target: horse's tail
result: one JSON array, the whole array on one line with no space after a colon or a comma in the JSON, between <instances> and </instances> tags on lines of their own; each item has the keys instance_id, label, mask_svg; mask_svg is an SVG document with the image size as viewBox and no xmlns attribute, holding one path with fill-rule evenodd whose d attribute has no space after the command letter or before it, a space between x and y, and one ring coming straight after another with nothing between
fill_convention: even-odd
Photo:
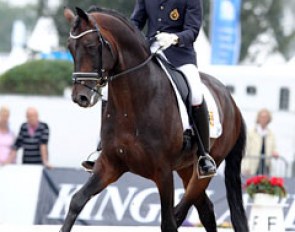
<instances>
[{"instance_id":1,"label":"horse's tail","mask_svg":"<svg viewBox=\"0 0 295 232\"><path fill-rule=\"evenodd\" d=\"M234 229L234 231L241 232L249 232L248 224L245 210L243 204L242 192L241 173L241 164L242 158L244 154L246 142L246 127L244 122L242 118L241 123L241 127L240 134L237 141L235 145L226 158L225 175L225 182L227 194L227 198L229 205L230 209L231 219Z\"/></svg>"}]
</instances>

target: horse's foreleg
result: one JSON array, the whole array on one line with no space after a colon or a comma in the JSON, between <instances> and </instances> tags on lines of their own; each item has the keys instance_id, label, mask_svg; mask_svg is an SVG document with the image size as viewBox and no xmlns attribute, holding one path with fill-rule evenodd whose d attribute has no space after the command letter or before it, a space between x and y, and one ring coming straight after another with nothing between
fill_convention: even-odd
<instances>
[{"instance_id":1,"label":"horse's foreleg","mask_svg":"<svg viewBox=\"0 0 295 232\"><path fill-rule=\"evenodd\" d=\"M161 205L161 228L162 232L177 232L177 227L175 219L173 210L174 198L174 189L173 176L172 171L167 171L169 172L162 173L158 175L155 181L159 190Z\"/></svg>"},{"instance_id":2,"label":"horse's foreleg","mask_svg":"<svg viewBox=\"0 0 295 232\"><path fill-rule=\"evenodd\" d=\"M189 203L185 197L184 196L174 209L174 214L176 219L177 227L181 226L181 225L185 219L192 204L190 201ZM190 179L192 175L193 170L193 166L180 170L177 171L178 175L181 177L183 184L184 188L186 189L188 185Z\"/></svg>"},{"instance_id":3,"label":"horse's foreleg","mask_svg":"<svg viewBox=\"0 0 295 232\"><path fill-rule=\"evenodd\" d=\"M94 172L83 187L76 193L72 197L69 209L63 225L60 232L70 232L71 229L76 219L83 208L86 204L91 198L93 196L99 193L112 182L116 180L122 174L115 171L112 167L107 165L103 165L103 162L98 160Z\"/></svg>"},{"instance_id":4,"label":"horse's foreleg","mask_svg":"<svg viewBox=\"0 0 295 232\"><path fill-rule=\"evenodd\" d=\"M217 228L215 216L214 212L214 208L213 204L205 192L198 198L194 204L197 209L199 216L201 222L205 228L207 232L217 232Z\"/></svg>"},{"instance_id":5,"label":"horse's foreleg","mask_svg":"<svg viewBox=\"0 0 295 232\"><path fill-rule=\"evenodd\" d=\"M100 192L103 188L103 187L100 183L99 177L95 175L92 175L87 182L78 192L73 195L68 212L63 225L60 231L61 232L69 232L71 229L77 217L85 205L91 197L95 192Z\"/></svg>"},{"instance_id":6,"label":"horse's foreleg","mask_svg":"<svg viewBox=\"0 0 295 232\"><path fill-rule=\"evenodd\" d=\"M192 204L188 202L187 202L185 198L182 198L181 200L174 209L174 214L176 219L177 227L181 226L181 225L185 219Z\"/></svg>"},{"instance_id":7,"label":"horse's foreleg","mask_svg":"<svg viewBox=\"0 0 295 232\"><path fill-rule=\"evenodd\" d=\"M215 217L213 204L212 203L206 194L205 191L209 184L210 180L209 178L202 179L198 179L195 172L193 174L190 179L188 183L187 182L189 175L185 175L185 172L179 172L179 176L180 175L184 181L185 179L184 186L186 187L186 191L181 201L175 209L175 213L178 220L177 219L178 226L182 223L191 205L194 205L197 209L199 214L199 218L205 228L207 232L216 232L217 230Z\"/></svg>"},{"instance_id":8,"label":"horse's foreleg","mask_svg":"<svg viewBox=\"0 0 295 232\"><path fill-rule=\"evenodd\" d=\"M212 203L206 194L205 192L204 195L201 196L196 200L192 203L189 201L184 197L180 202L175 208L175 215L178 227L182 224L187 215L188 211L193 203L198 212L200 220L207 232L217 232L216 222L215 217L213 204Z\"/></svg>"}]
</instances>

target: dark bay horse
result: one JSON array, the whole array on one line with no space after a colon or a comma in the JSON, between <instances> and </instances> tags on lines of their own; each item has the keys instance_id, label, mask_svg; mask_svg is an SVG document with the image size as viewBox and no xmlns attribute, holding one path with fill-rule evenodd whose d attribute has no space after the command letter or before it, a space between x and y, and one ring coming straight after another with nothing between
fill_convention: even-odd
<instances>
[{"instance_id":1,"label":"dark bay horse","mask_svg":"<svg viewBox=\"0 0 295 232\"><path fill-rule=\"evenodd\" d=\"M67 20L72 24L68 45L70 51L74 59L74 84L72 94L73 101L84 107L92 107L98 100L101 86L108 82L108 103L102 119L101 139L102 143L102 151L94 166L93 173L83 187L72 197L68 214L60 231L65 232L70 231L77 217L89 199L100 192L126 172L131 172L154 181L159 191L161 204L161 228L163 232L176 232L178 227L182 224L191 206L195 206L198 211L202 224L208 232L217 232L213 205L205 191L209 184L211 178L199 179L195 159L196 145L189 151L183 151L183 129L175 95L171 84L158 64L151 59L151 54L143 35L125 18L114 11L96 8L87 13L77 7L77 16L69 9L65 9L64 14ZM217 140L212 140L210 153L218 166L225 158L226 162L225 173L225 181L232 222L235 232L249 232L242 200L241 182L240 175L241 163L245 142L245 128L241 114L235 103L223 84L214 78L206 74L201 74L202 80L212 93L218 105L223 129L222 135ZM179 204L174 207L174 194L173 171L177 172L183 182L185 193Z\"/></svg>"}]
</instances>

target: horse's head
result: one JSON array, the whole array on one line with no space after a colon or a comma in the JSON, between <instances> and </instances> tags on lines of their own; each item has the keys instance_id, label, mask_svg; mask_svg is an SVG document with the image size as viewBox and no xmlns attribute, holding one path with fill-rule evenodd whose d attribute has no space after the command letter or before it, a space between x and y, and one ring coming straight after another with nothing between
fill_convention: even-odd
<instances>
[{"instance_id":1,"label":"horse's head","mask_svg":"<svg viewBox=\"0 0 295 232\"><path fill-rule=\"evenodd\" d=\"M111 42L103 33L103 29L98 25L97 20L93 15L89 14L78 8L76 8L77 14L76 16L70 9L66 8L64 11L64 15L68 22L71 23L71 28L70 35L68 39L68 47L74 59L74 67L73 80L74 84L72 92L72 100L83 107L90 107L96 104L100 97L101 88L106 85L108 70L112 70L116 61L116 53L113 52Z\"/></svg>"},{"instance_id":2,"label":"horse's head","mask_svg":"<svg viewBox=\"0 0 295 232\"><path fill-rule=\"evenodd\" d=\"M99 99L101 88L107 83L119 76L127 75L145 65L148 61L141 65L138 64L147 59L150 52L145 39L139 31L133 26L129 20L115 11L93 7L88 11L92 13L87 13L76 7L77 16L69 9L64 9L64 15L67 20L72 26L68 43L68 47L74 59L74 70L73 77L74 85L72 93L72 100L83 107L89 107L94 105Z\"/></svg>"}]
</instances>

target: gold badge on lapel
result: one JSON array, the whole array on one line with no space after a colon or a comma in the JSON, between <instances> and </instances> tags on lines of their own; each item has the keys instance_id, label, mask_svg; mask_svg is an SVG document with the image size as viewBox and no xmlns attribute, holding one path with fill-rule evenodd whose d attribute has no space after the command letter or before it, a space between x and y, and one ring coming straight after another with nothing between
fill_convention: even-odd
<instances>
[{"instance_id":1,"label":"gold badge on lapel","mask_svg":"<svg viewBox=\"0 0 295 232\"><path fill-rule=\"evenodd\" d=\"M178 11L179 10L175 9L170 12L170 16L171 20L175 21L179 19L180 16Z\"/></svg>"}]
</instances>

